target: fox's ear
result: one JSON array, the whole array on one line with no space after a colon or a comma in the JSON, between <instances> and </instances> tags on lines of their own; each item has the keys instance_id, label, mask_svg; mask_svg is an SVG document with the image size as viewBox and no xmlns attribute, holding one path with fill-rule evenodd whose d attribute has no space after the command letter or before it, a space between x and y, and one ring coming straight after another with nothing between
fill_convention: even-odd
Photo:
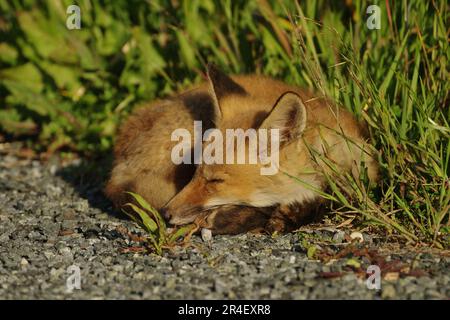
<instances>
[{"instance_id":1,"label":"fox's ear","mask_svg":"<svg viewBox=\"0 0 450 320\"><path fill-rule=\"evenodd\" d=\"M220 118L222 115L220 103L223 98L229 95L246 95L247 93L243 87L242 87L221 71L213 64L209 63L207 67L207 73L212 95L214 100L215 110L214 110L216 118Z\"/></svg>"},{"instance_id":2,"label":"fox's ear","mask_svg":"<svg viewBox=\"0 0 450 320\"><path fill-rule=\"evenodd\" d=\"M280 129L280 143L287 142L299 137L304 130L306 126L307 115L305 106L300 96L293 92L286 92L277 101L267 117L265 118L260 127L266 129Z\"/></svg>"}]
</instances>

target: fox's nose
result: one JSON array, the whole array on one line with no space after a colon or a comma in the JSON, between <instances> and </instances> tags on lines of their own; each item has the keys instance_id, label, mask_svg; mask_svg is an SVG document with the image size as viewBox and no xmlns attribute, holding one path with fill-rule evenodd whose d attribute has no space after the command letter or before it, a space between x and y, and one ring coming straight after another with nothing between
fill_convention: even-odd
<instances>
[{"instance_id":1,"label":"fox's nose","mask_svg":"<svg viewBox=\"0 0 450 320\"><path fill-rule=\"evenodd\" d=\"M172 216L169 210L165 207L164 206L161 210L160 208L160 213L167 222L169 222L171 220Z\"/></svg>"}]
</instances>

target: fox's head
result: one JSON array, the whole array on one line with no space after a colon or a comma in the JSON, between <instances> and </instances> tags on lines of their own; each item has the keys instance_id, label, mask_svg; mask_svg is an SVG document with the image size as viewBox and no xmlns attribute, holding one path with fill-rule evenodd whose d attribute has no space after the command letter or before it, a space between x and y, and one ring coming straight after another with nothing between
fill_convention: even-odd
<instances>
[{"instance_id":1,"label":"fox's head","mask_svg":"<svg viewBox=\"0 0 450 320\"><path fill-rule=\"evenodd\" d=\"M267 101L251 93L236 81L217 70L213 65L208 68L209 89L214 102L214 122L218 131L222 132L223 141L219 143L222 147L224 163L214 163L208 164L204 162L199 165L192 179L163 209L164 215L169 222L176 225L189 223L193 221L198 215L225 206L268 207L273 205L305 200L314 197L314 193L304 188L289 176L279 170L279 163L286 162L290 152L283 151L296 149L295 166L302 166L302 160L306 163L309 159L306 151L303 158L298 156L300 144L295 143L305 129L307 113L303 102L299 95L293 92L285 92L272 101ZM255 132L263 132L258 129L266 129L268 145L267 150L262 150L259 146L251 145L248 138L239 153L239 142L231 144L227 140L227 129L256 129ZM263 163L259 157L265 151L272 161ZM237 158L242 151L246 157L245 163L237 163ZM257 154L259 161L249 163L250 154ZM278 136L271 140L270 132L278 132ZM225 161L230 154L234 162ZM205 142L202 150L206 150L209 142Z\"/></svg>"}]
</instances>

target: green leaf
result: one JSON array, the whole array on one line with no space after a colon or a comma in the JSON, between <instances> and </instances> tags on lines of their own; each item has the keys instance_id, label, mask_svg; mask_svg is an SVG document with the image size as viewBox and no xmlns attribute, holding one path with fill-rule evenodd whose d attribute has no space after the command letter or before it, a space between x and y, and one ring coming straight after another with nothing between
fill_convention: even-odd
<instances>
[{"instance_id":1,"label":"green leaf","mask_svg":"<svg viewBox=\"0 0 450 320\"><path fill-rule=\"evenodd\" d=\"M15 65L17 61L18 54L17 50L13 47L6 43L0 43L0 61L10 65Z\"/></svg>"},{"instance_id":2,"label":"green leaf","mask_svg":"<svg viewBox=\"0 0 450 320\"><path fill-rule=\"evenodd\" d=\"M59 89L65 89L69 91L69 94L72 98L80 87L81 87L81 83L78 81L79 75L76 69L44 61L40 63L42 68L48 74L52 77L56 84Z\"/></svg>"},{"instance_id":3,"label":"green leaf","mask_svg":"<svg viewBox=\"0 0 450 320\"><path fill-rule=\"evenodd\" d=\"M190 232L196 227L194 224L190 224L190 225L183 226L179 228L169 236L168 242L169 244L174 242L178 240L179 238L183 237Z\"/></svg>"},{"instance_id":4,"label":"green leaf","mask_svg":"<svg viewBox=\"0 0 450 320\"><path fill-rule=\"evenodd\" d=\"M78 58L70 44L65 40L65 36L68 31L64 24L53 24L44 14L43 10L34 9L31 11L22 11L18 13L17 18L21 29L26 36L28 43L32 43L38 54L45 59L51 58L54 62L69 63L76 63Z\"/></svg>"},{"instance_id":5,"label":"green leaf","mask_svg":"<svg viewBox=\"0 0 450 320\"><path fill-rule=\"evenodd\" d=\"M151 213L155 219L158 225L160 231L161 239L164 239L165 237L166 228L164 219L162 217L157 210L150 205L143 197L135 193L131 192L126 192L131 195L132 195L141 207Z\"/></svg>"},{"instance_id":6,"label":"green leaf","mask_svg":"<svg viewBox=\"0 0 450 320\"><path fill-rule=\"evenodd\" d=\"M43 57L47 57L54 51L57 46L57 39L45 31L46 28L42 25L43 17L41 12L36 10L31 11L24 11L18 13L17 17L20 27L25 34L29 42L33 43L38 53Z\"/></svg>"},{"instance_id":7,"label":"green leaf","mask_svg":"<svg viewBox=\"0 0 450 320\"><path fill-rule=\"evenodd\" d=\"M162 251L162 249L158 242L157 240L156 242L155 236L152 232L148 232L148 230L147 229L148 235L147 241L148 239L158 255L161 255ZM122 213L123 212L135 222L144 228L146 228L144 225L142 220L138 220L135 215L128 213L126 210L122 209ZM144 213L146 216L145 212Z\"/></svg>"},{"instance_id":8,"label":"green leaf","mask_svg":"<svg viewBox=\"0 0 450 320\"><path fill-rule=\"evenodd\" d=\"M33 111L42 116L48 115L54 113L55 109L54 104L43 96L32 91L28 87L23 85L19 83L8 80L3 80L2 82L4 86L8 89L11 94L6 99L7 104L16 105L23 105L28 109Z\"/></svg>"},{"instance_id":9,"label":"green leaf","mask_svg":"<svg viewBox=\"0 0 450 320\"><path fill-rule=\"evenodd\" d=\"M33 63L29 62L28 63L15 67L0 70L0 78L7 79L18 84L35 93L40 93L43 87L42 78L40 71Z\"/></svg>"},{"instance_id":10,"label":"green leaf","mask_svg":"<svg viewBox=\"0 0 450 320\"><path fill-rule=\"evenodd\" d=\"M314 259L315 254L317 250L317 246L313 245L312 245L308 247L307 252L307 257L310 259Z\"/></svg>"},{"instance_id":11,"label":"green leaf","mask_svg":"<svg viewBox=\"0 0 450 320\"><path fill-rule=\"evenodd\" d=\"M28 119L24 121L19 114L16 109L9 109L5 110L0 110L0 128L5 131L14 135L17 136L24 134L31 134L36 132L38 128L36 124L32 120Z\"/></svg>"},{"instance_id":12,"label":"green leaf","mask_svg":"<svg viewBox=\"0 0 450 320\"><path fill-rule=\"evenodd\" d=\"M358 260L351 258L346 261L346 265L352 267L356 269L358 269L361 267L361 263Z\"/></svg>"},{"instance_id":13,"label":"green leaf","mask_svg":"<svg viewBox=\"0 0 450 320\"><path fill-rule=\"evenodd\" d=\"M143 65L141 67L145 68L149 75L157 71L161 70L166 66L166 62L164 58L160 54L155 46L155 44L152 39L149 35L144 33L142 29L136 27L133 31L133 35L137 42L141 57Z\"/></svg>"},{"instance_id":14,"label":"green leaf","mask_svg":"<svg viewBox=\"0 0 450 320\"><path fill-rule=\"evenodd\" d=\"M143 225L144 225L148 232L155 232L158 228L158 227L154 220L150 218L148 214L143 210L137 206L131 203L128 203L124 205L130 207L139 215L142 220Z\"/></svg>"},{"instance_id":15,"label":"green leaf","mask_svg":"<svg viewBox=\"0 0 450 320\"><path fill-rule=\"evenodd\" d=\"M404 38L401 45L397 50L397 52L393 61L389 68L389 70L384 80L379 89L380 95L381 98L384 99L387 90L392 79L394 75L397 70L397 67L399 63L399 61L404 51L407 41L409 34L407 33Z\"/></svg>"},{"instance_id":16,"label":"green leaf","mask_svg":"<svg viewBox=\"0 0 450 320\"><path fill-rule=\"evenodd\" d=\"M178 42L180 47L180 51L181 57L184 62L191 69L196 67L197 63L196 57L195 50L192 45L192 43L188 40L186 36L182 30L177 30L176 33Z\"/></svg>"}]
</instances>

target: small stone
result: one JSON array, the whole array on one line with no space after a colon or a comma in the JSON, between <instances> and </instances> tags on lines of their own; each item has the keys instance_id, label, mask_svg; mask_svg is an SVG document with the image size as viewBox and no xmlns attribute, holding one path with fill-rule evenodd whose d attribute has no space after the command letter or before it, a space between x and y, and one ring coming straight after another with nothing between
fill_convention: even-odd
<instances>
[{"instance_id":1,"label":"small stone","mask_svg":"<svg viewBox=\"0 0 450 320\"><path fill-rule=\"evenodd\" d=\"M168 278L166 282L165 287L170 290L170 289L174 289L176 285L176 279L174 278Z\"/></svg>"},{"instance_id":2,"label":"small stone","mask_svg":"<svg viewBox=\"0 0 450 320\"><path fill-rule=\"evenodd\" d=\"M25 267L29 265L29 262L24 258L22 258L20 262L21 266Z\"/></svg>"},{"instance_id":3,"label":"small stone","mask_svg":"<svg viewBox=\"0 0 450 320\"><path fill-rule=\"evenodd\" d=\"M260 294L263 295L268 295L270 292L270 288L265 287L260 289Z\"/></svg>"},{"instance_id":4,"label":"small stone","mask_svg":"<svg viewBox=\"0 0 450 320\"><path fill-rule=\"evenodd\" d=\"M382 287L382 291L381 296L383 299L394 299L396 295L396 291L393 285L386 285Z\"/></svg>"},{"instance_id":5,"label":"small stone","mask_svg":"<svg viewBox=\"0 0 450 320\"><path fill-rule=\"evenodd\" d=\"M81 200L75 204L75 209L80 212L84 212L88 211L89 207L89 205L87 201L85 200Z\"/></svg>"},{"instance_id":6,"label":"small stone","mask_svg":"<svg viewBox=\"0 0 450 320\"><path fill-rule=\"evenodd\" d=\"M384 277L384 280L389 281L397 281L399 278L399 273L397 272L387 272Z\"/></svg>"},{"instance_id":7,"label":"small stone","mask_svg":"<svg viewBox=\"0 0 450 320\"><path fill-rule=\"evenodd\" d=\"M70 230L75 228L77 224L77 222L73 220L64 220L61 225L63 230Z\"/></svg>"},{"instance_id":8,"label":"small stone","mask_svg":"<svg viewBox=\"0 0 450 320\"><path fill-rule=\"evenodd\" d=\"M345 232L340 230L338 231L334 234L332 240L334 241L332 242L338 243L342 243L345 237Z\"/></svg>"},{"instance_id":9,"label":"small stone","mask_svg":"<svg viewBox=\"0 0 450 320\"><path fill-rule=\"evenodd\" d=\"M353 232L350 234L350 238L354 240L355 239L357 239L361 244L364 240L362 233L358 232Z\"/></svg>"},{"instance_id":10,"label":"small stone","mask_svg":"<svg viewBox=\"0 0 450 320\"><path fill-rule=\"evenodd\" d=\"M113 270L119 273L122 273L124 270L124 266L120 265L114 265L112 268Z\"/></svg>"},{"instance_id":11,"label":"small stone","mask_svg":"<svg viewBox=\"0 0 450 320\"><path fill-rule=\"evenodd\" d=\"M227 286L225 282L219 279L216 279L214 283L214 288L216 292L220 294L225 292L227 290Z\"/></svg>"},{"instance_id":12,"label":"small stone","mask_svg":"<svg viewBox=\"0 0 450 320\"><path fill-rule=\"evenodd\" d=\"M313 287L318 283L314 280L312 279L309 279L305 280L303 284L307 287Z\"/></svg>"},{"instance_id":13,"label":"small stone","mask_svg":"<svg viewBox=\"0 0 450 320\"><path fill-rule=\"evenodd\" d=\"M46 258L47 259L49 260L55 257L55 254L53 252L49 251L44 251L43 253Z\"/></svg>"},{"instance_id":14,"label":"small stone","mask_svg":"<svg viewBox=\"0 0 450 320\"><path fill-rule=\"evenodd\" d=\"M201 233L202 240L205 242L208 242L212 240L212 234L211 230L206 228L202 228Z\"/></svg>"},{"instance_id":15,"label":"small stone","mask_svg":"<svg viewBox=\"0 0 450 320\"><path fill-rule=\"evenodd\" d=\"M53 166L52 164L49 168L49 171L51 175L55 175L58 169L58 168L57 166L53 164Z\"/></svg>"},{"instance_id":16,"label":"small stone","mask_svg":"<svg viewBox=\"0 0 450 320\"><path fill-rule=\"evenodd\" d=\"M439 291L431 289L427 289L425 293L425 296L426 294L427 298L436 299L443 299L445 298Z\"/></svg>"},{"instance_id":17,"label":"small stone","mask_svg":"<svg viewBox=\"0 0 450 320\"><path fill-rule=\"evenodd\" d=\"M65 255L67 255L71 253L71 251L69 247L63 247L58 250L60 254Z\"/></svg>"},{"instance_id":18,"label":"small stone","mask_svg":"<svg viewBox=\"0 0 450 320\"><path fill-rule=\"evenodd\" d=\"M424 299L424 293L420 291L416 292L413 292L410 297L410 299L415 300L420 300Z\"/></svg>"},{"instance_id":19,"label":"small stone","mask_svg":"<svg viewBox=\"0 0 450 320\"><path fill-rule=\"evenodd\" d=\"M63 191L60 187L51 185L48 185L46 190L46 194L51 197L54 196L59 196L61 195Z\"/></svg>"}]
</instances>

